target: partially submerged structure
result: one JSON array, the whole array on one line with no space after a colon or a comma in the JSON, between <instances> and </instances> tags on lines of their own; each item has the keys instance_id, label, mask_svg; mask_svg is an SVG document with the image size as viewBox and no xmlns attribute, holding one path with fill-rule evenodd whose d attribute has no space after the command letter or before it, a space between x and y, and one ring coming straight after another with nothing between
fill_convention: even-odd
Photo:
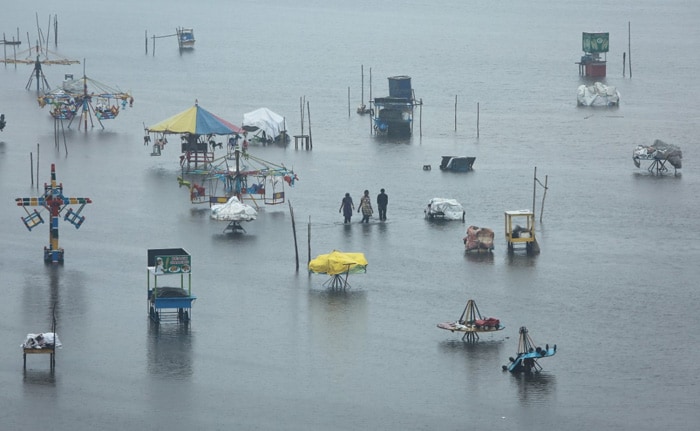
<instances>
[{"instance_id":1,"label":"partially submerged structure","mask_svg":"<svg viewBox=\"0 0 700 431\"><path fill-rule=\"evenodd\" d=\"M534 254L539 253L539 246L536 239L535 233L534 216L534 212L527 210L516 210L512 211L505 211L505 234L509 253L513 253L516 247L524 245L527 254ZM523 222L523 225L518 224Z\"/></svg>"},{"instance_id":2,"label":"partially submerged structure","mask_svg":"<svg viewBox=\"0 0 700 431\"><path fill-rule=\"evenodd\" d=\"M50 242L48 247L44 247L44 263L64 263L64 249L59 246L59 221L63 212L63 219L71 224L78 230L86 218L80 214L86 204L93 203L90 198L64 196L62 183L57 183L56 176L55 164L51 164L51 184L44 184L44 193L41 197L27 198L15 198L16 205L23 207L27 215L21 219L29 231L40 224L44 223L41 213L35 209L30 212L26 207L41 207L47 210L50 216L49 231ZM73 204L80 204L76 212L71 208L64 212L67 206Z\"/></svg>"},{"instance_id":3,"label":"partially submerged structure","mask_svg":"<svg viewBox=\"0 0 700 431\"><path fill-rule=\"evenodd\" d=\"M579 74L588 77L606 77L607 52L609 51L609 33L605 32L592 33L582 32L582 49L584 54L578 63L579 67Z\"/></svg>"},{"instance_id":4,"label":"partially submerged structure","mask_svg":"<svg viewBox=\"0 0 700 431\"><path fill-rule=\"evenodd\" d=\"M479 333L500 331L506 328L502 326L499 319L492 317L483 317L473 299L469 299L459 319L454 322L446 322L438 323L437 327L441 329L448 330L452 332L463 332L462 340L473 342L479 340Z\"/></svg>"},{"instance_id":5,"label":"partially submerged structure","mask_svg":"<svg viewBox=\"0 0 700 431\"><path fill-rule=\"evenodd\" d=\"M591 85L580 85L577 90L577 106L603 107L617 107L620 103L620 94L616 87L605 85L600 82L596 82Z\"/></svg>"},{"instance_id":6,"label":"partially submerged structure","mask_svg":"<svg viewBox=\"0 0 700 431\"><path fill-rule=\"evenodd\" d=\"M667 172L666 161L674 167L674 175L682 166L682 152L680 147L657 139L652 145L637 145L633 151L633 161L636 167L640 168L642 161L649 161L650 163L647 169L650 173L661 174Z\"/></svg>"},{"instance_id":7,"label":"partially submerged structure","mask_svg":"<svg viewBox=\"0 0 700 431\"><path fill-rule=\"evenodd\" d=\"M529 335L526 327L522 326L519 331L519 337L518 348L516 357L510 357L508 365L502 366L503 371L508 371L512 373L523 373L540 372L543 368L538 364L538 359L554 356L557 350L556 343L551 347L547 343L544 348L535 344Z\"/></svg>"},{"instance_id":8,"label":"partially submerged structure","mask_svg":"<svg viewBox=\"0 0 700 431\"><path fill-rule=\"evenodd\" d=\"M466 252L492 252L494 248L494 234L493 230L488 228L475 226L471 225L467 229L466 235L463 239Z\"/></svg>"},{"instance_id":9,"label":"partially submerged structure","mask_svg":"<svg viewBox=\"0 0 700 431\"><path fill-rule=\"evenodd\" d=\"M191 291L191 255L183 248L167 248L165 249L149 249L147 255L147 290L148 314L151 320L157 323L164 321L173 321L188 323L191 318L191 307L196 298ZM169 282L171 285L162 285Z\"/></svg>"},{"instance_id":10,"label":"partially submerged structure","mask_svg":"<svg viewBox=\"0 0 700 431\"><path fill-rule=\"evenodd\" d=\"M415 98L414 92L411 86L411 78L408 76L394 76L388 78L389 84L389 97L384 97L374 98L370 103L374 105L371 109L373 124L373 129L376 134L400 137L406 137L411 135L413 130L413 119L415 107L422 105L422 101Z\"/></svg>"},{"instance_id":11,"label":"partially submerged structure","mask_svg":"<svg viewBox=\"0 0 700 431\"><path fill-rule=\"evenodd\" d=\"M467 172L473 170L473 165L475 161L476 157L456 156L442 156L441 164L440 165L440 169L444 171L461 172Z\"/></svg>"},{"instance_id":12,"label":"partially submerged structure","mask_svg":"<svg viewBox=\"0 0 700 431\"><path fill-rule=\"evenodd\" d=\"M424 211L425 218L431 220L435 219L438 220L460 220L464 222L466 213L463 207L457 200L448 198L432 198L428 203Z\"/></svg>"}]
</instances>

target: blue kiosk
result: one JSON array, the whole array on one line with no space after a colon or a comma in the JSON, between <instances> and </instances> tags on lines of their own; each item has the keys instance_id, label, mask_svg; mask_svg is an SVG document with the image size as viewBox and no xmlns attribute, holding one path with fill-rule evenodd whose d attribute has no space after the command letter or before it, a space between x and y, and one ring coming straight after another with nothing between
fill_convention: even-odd
<instances>
[{"instance_id":1,"label":"blue kiosk","mask_svg":"<svg viewBox=\"0 0 700 431\"><path fill-rule=\"evenodd\" d=\"M147 287L148 311L150 319L157 323L164 321L187 323L191 320L191 307L196 298L191 292L191 255L185 250L181 248L167 248L165 249L149 249L147 265Z\"/></svg>"}]
</instances>

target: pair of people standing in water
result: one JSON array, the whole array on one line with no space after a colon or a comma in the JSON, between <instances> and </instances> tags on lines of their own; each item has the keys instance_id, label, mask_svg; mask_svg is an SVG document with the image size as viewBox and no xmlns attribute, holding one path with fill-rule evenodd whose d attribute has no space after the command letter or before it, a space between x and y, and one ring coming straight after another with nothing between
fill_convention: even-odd
<instances>
[{"instance_id":1,"label":"pair of people standing in water","mask_svg":"<svg viewBox=\"0 0 700 431\"><path fill-rule=\"evenodd\" d=\"M373 211L371 200L368 190L365 190L357 209L358 213L362 213L363 217L360 223L368 223ZM352 213L355 207L349 193L346 193L344 198L343 198L338 212L342 212L344 216L344 223L346 224L351 222ZM377 196L377 200L379 211L380 220L386 220L386 209L388 202L388 197L385 193L384 189L381 189L381 193Z\"/></svg>"}]
</instances>

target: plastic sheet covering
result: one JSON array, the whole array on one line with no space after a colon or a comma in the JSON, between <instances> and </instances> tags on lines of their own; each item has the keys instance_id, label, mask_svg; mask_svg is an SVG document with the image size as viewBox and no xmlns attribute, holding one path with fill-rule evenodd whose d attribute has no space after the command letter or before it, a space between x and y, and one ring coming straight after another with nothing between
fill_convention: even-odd
<instances>
[{"instance_id":1,"label":"plastic sheet covering","mask_svg":"<svg viewBox=\"0 0 700 431\"><path fill-rule=\"evenodd\" d=\"M577 99L578 106L596 106L603 107L618 106L620 101L620 95L616 87L605 85L599 82L597 82L590 86L582 85L578 86Z\"/></svg>"},{"instance_id":2,"label":"plastic sheet covering","mask_svg":"<svg viewBox=\"0 0 700 431\"><path fill-rule=\"evenodd\" d=\"M257 219L257 211L251 206L241 202L237 197L233 196L224 204L216 204L211 206L211 218L216 220L229 221L251 221Z\"/></svg>"},{"instance_id":3,"label":"plastic sheet covering","mask_svg":"<svg viewBox=\"0 0 700 431\"><path fill-rule=\"evenodd\" d=\"M308 263L308 267L310 271L316 273L334 275L348 273L365 273L368 263L363 253L355 252L345 252L334 250L331 253L319 255Z\"/></svg>"},{"instance_id":4,"label":"plastic sheet covering","mask_svg":"<svg viewBox=\"0 0 700 431\"><path fill-rule=\"evenodd\" d=\"M674 168L679 169L682 167L682 152L679 146L669 144L657 139L652 145L638 145L633 151L633 159L636 165L639 167L639 160L667 160Z\"/></svg>"},{"instance_id":5,"label":"plastic sheet covering","mask_svg":"<svg viewBox=\"0 0 700 431\"><path fill-rule=\"evenodd\" d=\"M46 332L44 333L29 333L26 337L24 343L22 343L20 347L24 349L46 349L59 348L63 346L59 339L57 334L50 332Z\"/></svg>"},{"instance_id":6,"label":"plastic sheet covering","mask_svg":"<svg viewBox=\"0 0 700 431\"><path fill-rule=\"evenodd\" d=\"M426 217L431 218L437 217L449 220L461 220L464 216L464 210L461 204L456 199L436 198L432 198L429 202L424 212L425 212Z\"/></svg>"}]
</instances>

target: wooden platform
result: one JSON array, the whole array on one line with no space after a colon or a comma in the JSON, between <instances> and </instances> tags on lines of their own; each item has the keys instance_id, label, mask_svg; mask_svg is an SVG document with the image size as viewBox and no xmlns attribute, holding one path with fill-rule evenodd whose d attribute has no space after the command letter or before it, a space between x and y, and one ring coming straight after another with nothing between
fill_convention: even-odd
<instances>
[{"instance_id":1,"label":"wooden platform","mask_svg":"<svg viewBox=\"0 0 700 431\"><path fill-rule=\"evenodd\" d=\"M52 371L55 367L55 348L43 348L39 349L31 348L23 348L23 367L26 371L26 359L28 354L32 355L35 354L46 354L50 355L49 360L50 358L50 368Z\"/></svg>"}]
</instances>

